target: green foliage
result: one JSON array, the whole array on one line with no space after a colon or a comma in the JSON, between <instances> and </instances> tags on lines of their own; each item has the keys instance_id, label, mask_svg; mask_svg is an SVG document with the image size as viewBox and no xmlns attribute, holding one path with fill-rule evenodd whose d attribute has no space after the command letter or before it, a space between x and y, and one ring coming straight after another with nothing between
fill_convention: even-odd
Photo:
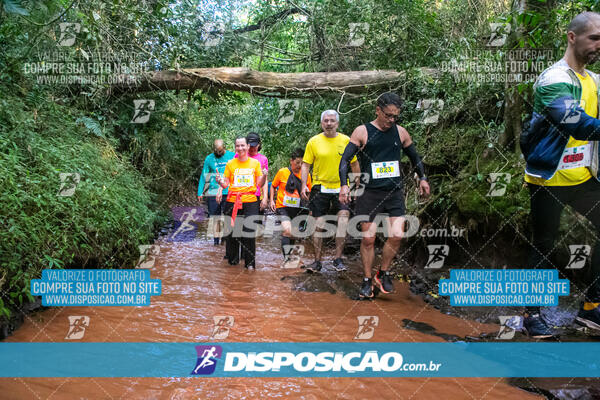
<instances>
[{"instance_id":1,"label":"green foliage","mask_svg":"<svg viewBox=\"0 0 600 400\"><path fill-rule=\"evenodd\" d=\"M100 137L104 137L104 135L102 131L102 128L97 120L95 120L89 117L80 117L74 122L78 123L80 122L84 124L88 131L96 136Z\"/></svg>"},{"instance_id":2,"label":"green foliage","mask_svg":"<svg viewBox=\"0 0 600 400\"><path fill-rule=\"evenodd\" d=\"M8 89L3 88L0 109L0 181L4 193L0 201L2 212L2 228L0 232L0 257L2 264L0 275L0 297L4 299L0 306L0 313L6 314L8 308L20 307L25 299L30 298L29 279L38 278L42 269L72 267L131 267L132 260L138 255L137 245L152 242L154 229L162 220L156 202L156 197L147 189L148 180L128 164L112 145L95 132L97 122L76 110L55 104L49 97L40 96L37 103L30 103L9 93ZM79 173L82 178L71 197L58 196L61 186L60 173Z\"/></svg>"}]
</instances>

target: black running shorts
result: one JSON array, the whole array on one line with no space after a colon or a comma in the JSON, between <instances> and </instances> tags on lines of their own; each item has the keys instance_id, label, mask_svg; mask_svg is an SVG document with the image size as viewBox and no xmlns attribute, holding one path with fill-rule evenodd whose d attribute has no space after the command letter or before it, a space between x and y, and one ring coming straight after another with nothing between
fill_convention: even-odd
<instances>
[{"instance_id":1,"label":"black running shorts","mask_svg":"<svg viewBox=\"0 0 600 400\"><path fill-rule=\"evenodd\" d=\"M370 189L372 190L366 189L362 195L356 198L355 215L369 215L369 222L373 222L377 214L387 214L391 217L397 217L404 216L406 212L405 208L403 190L401 189L396 189L391 191Z\"/></svg>"},{"instance_id":2,"label":"black running shorts","mask_svg":"<svg viewBox=\"0 0 600 400\"><path fill-rule=\"evenodd\" d=\"M321 193L321 185L314 185L310 193L309 202L308 206L314 218L317 218L329 214L330 209L335 216L340 210L349 210L348 206L339 202L339 193Z\"/></svg>"},{"instance_id":3,"label":"black running shorts","mask_svg":"<svg viewBox=\"0 0 600 400\"><path fill-rule=\"evenodd\" d=\"M288 219L292 219L296 217L300 212L302 209L298 207L299 208L291 207L281 207L276 209L276 214L279 216L283 217L287 217Z\"/></svg>"}]
</instances>

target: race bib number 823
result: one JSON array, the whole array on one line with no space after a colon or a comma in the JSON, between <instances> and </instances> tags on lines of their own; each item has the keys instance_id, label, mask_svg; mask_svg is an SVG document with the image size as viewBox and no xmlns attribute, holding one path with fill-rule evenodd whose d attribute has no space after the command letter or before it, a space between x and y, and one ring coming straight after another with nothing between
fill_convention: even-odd
<instances>
[{"instance_id":1,"label":"race bib number 823","mask_svg":"<svg viewBox=\"0 0 600 400\"><path fill-rule=\"evenodd\" d=\"M399 176L399 161L389 161L383 162L371 163L372 171L372 175L373 179L390 178Z\"/></svg>"}]
</instances>

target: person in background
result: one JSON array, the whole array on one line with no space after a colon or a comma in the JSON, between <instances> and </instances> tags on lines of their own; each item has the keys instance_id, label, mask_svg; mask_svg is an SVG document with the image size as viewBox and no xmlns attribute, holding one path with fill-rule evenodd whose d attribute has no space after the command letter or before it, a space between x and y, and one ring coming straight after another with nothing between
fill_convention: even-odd
<instances>
[{"instance_id":1,"label":"person in background","mask_svg":"<svg viewBox=\"0 0 600 400\"><path fill-rule=\"evenodd\" d=\"M254 132L249 132L246 138L249 147L248 152L248 156L258 161L259 161L264 176L265 174L265 184L258 186L255 194L260 201L260 210L264 210L268 204L268 186L267 182L268 172L268 158L259 152L262 147L260 136ZM234 156L237 157L237 154Z\"/></svg>"},{"instance_id":2,"label":"person in background","mask_svg":"<svg viewBox=\"0 0 600 400\"><path fill-rule=\"evenodd\" d=\"M281 245L284 258L284 268L288 261L288 255L286 251L286 246L293 245L294 241L291 234L292 220L301 212L301 200L299 192L301 188L301 180L300 175L304 151L300 147L292 151L290 159L290 166L280 169L275 176L271 185L270 200L270 208L280 217L283 230L282 235ZM307 186L310 191L312 185L310 175L307 181ZM277 197L275 202L274 198L274 191L277 190Z\"/></svg>"},{"instance_id":3,"label":"person in background","mask_svg":"<svg viewBox=\"0 0 600 400\"><path fill-rule=\"evenodd\" d=\"M227 163L234 157L234 153L226 149L222 139L216 139L213 144L213 152L205 158L203 168L199 182L197 195L200 203L205 196L209 217L222 215L224 210L225 200L219 195L220 191L220 187L215 178L219 174L223 174ZM213 226L214 232L214 244L219 246L220 240L220 224L216 222ZM222 194L228 194L226 188ZM208 188L205 187L208 182Z\"/></svg>"}]
</instances>

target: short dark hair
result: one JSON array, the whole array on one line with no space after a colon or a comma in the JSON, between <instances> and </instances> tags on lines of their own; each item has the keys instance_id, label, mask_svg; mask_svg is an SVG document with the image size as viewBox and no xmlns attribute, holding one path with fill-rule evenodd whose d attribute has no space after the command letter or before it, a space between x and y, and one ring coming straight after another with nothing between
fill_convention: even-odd
<instances>
[{"instance_id":1,"label":"short dark hair","mask_svg":"<svg viewBox=\"0 0 600 400\"><path fill-rule=\"evenodd\" d=\"M578 35L584 33L587 29L592 19L592 18L596 18L600 17L600 14L593 12L584 12L579 14L572 19L567 28L567 32L571 31Z\"/></svg>"},{"instance_id":2,"label":"short dark hair","mask_svg":"<svg viewBox=\"0 0 600 400\"><path fill-rule=\"evenodd\" d=\"M304 154L304 150L301 148L295 148L291 153L291 159L302 158L303 158Z\"/></svg>"},{"instance_id":3,"label":"short dark hair","mask_svg":"<svg viewBox=\"0 0 600 400\"><path fill-rule=\"evenodd\" d=\"M377 106L381 109L382 109L389 105L394 105L400 109L402 108L403 104L403 102L401 98L396 93L390 92L386 92L382 94L377 98Z\"/></svg>"},{"instance_id":4,"label":"short dark hair","mask_svg":"<svg viewBox=\"0 0 600 400\"><path fill-rule=\"evenodd\" d=\"M239 136L235 138L234 141L234 146L236 141L237 143L237 140L241 139L245 140L246 144L248 144L248 141L246 136Z\"/></svg>"}]
</instances>

